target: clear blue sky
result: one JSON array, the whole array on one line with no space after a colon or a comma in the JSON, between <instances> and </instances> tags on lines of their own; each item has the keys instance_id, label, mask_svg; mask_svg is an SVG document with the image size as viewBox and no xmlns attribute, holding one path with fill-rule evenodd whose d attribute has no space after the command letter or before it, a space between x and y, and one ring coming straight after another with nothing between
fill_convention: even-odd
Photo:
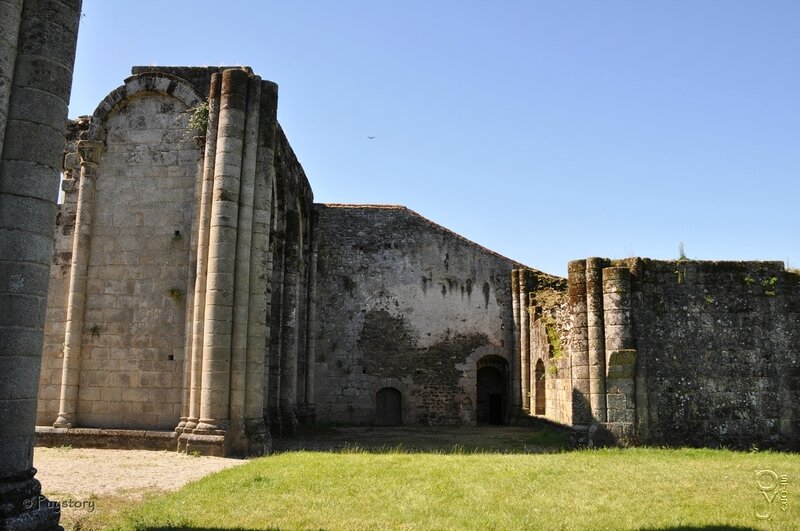
<instances>
[{"instance_id":1,"label":"clear blue sky","mask_svg":"<svg viewBox=\"0 0 800 531\"><path fill-rule=\"evenodd\" d=\"M90 114L105 95L122 83L133 65L250 65L258 75L280 84L279 118L320 202L401 204L495 251L547 272L565 275L567 260L590 256L677 258L680 241L691 259L779 259L800 268L800 2L796 1L473 1L152 1L84 0L70 115Z\"/></svg>"}]
</instances>

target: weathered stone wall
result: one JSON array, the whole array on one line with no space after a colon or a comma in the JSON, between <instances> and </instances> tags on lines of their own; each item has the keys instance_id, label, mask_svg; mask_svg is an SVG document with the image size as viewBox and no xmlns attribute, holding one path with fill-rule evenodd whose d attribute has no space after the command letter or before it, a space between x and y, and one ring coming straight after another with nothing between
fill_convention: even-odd
<instances>
[{"instance_id":1,"label":"weathered stone wall","mask_svg":"<svg viewBox=\"0 0 800 531\"><path fill-rule=\"evenodd\" d=\"M309 364L308 330L311 317L308 288L311 283L311 187L277 121L277 86L254 75L249 68L133 67L134 74L102 101L93 115L70 123L64 169L65 202L60 208L56 249L52 264L44 368L40 381L39 423L55 425L47 436L69 436L69 428L176 429L179 449L209 453L260 454L269 448L266 424L272 411L277 432L292 431L299 415L313 418L313 364ZM196 113L206 107L206 118Z\"/></svg>"},{"instance_id":2,"label":"weathered stone wall","mask_svg":"<svg viewBox=\"0 0 800 531\"><path fill-rule=\"evenodd\" d=\"M667 262L642 260L629 263L632 279L632 320L638 358L636 395L639 438L644 441L711 446L800 446L800 275L796 272L786 272L781 262Z\"/></svg>"},{"instance_id":3,"label":"weathered stone wall","mask_svg":"<svg viewBox=\"0 0 800 531\"><path fill-rule=\"evenodd\" d=\"M195 181L199 151L186 132L189 115L185 104L168 95L150 94L145 97L133 98L108 116L106 146L96 181L84 320L80 374L81 385L78 400L78 423L92 426L149 429L172 429L180 416L182 363L184 358L186 298L190 290L189 273L192 260L190 244L196 204Z\"/></svg>"},{"instance_id":4,"label":"weathered stone wall","mask_svg":"<svg viewBox=\"0 0 800 531\"><path fill-rule=\"evenodd\" d=\"M515 323L516 355L519 360L520 396L520 414L540 416L569 425L572 419L571 370L571 359L568 355L570 326L566 295L567 285L566 279L556 277L531 269L519 269L512 272L512 287L516 285L513 295L518 301L515 305L518 316Z\"/></svg>"},{"instance_id":5,"label":"weathered stone wall","mask_svg":"<svg viewBox=\"0 0 800 531\"><path fill-rule=\"evenodd\" d=\"M569 263L570 356L572 365L572 423L583 441L746 447L800 447L800 387L797 383L800 372L800 273L786 271L781 262L748 262L658 261L634 258L622 260L594 258Z\"/></svg>"},{"instance_id":6,"label":"weathered stone wall","mask_svg":"<svg viewBox=\"0 0 800 531\"><path fill-rule=\"evenodd\" d=\"M317 330L315 352L316 409L318 421L367 424L375 422L376 394L381 388L392 387L402 392L403 423L450 424L475 423L477 410L477 363L486 357L503 368L506 385L504 412L506 420L511 412L511 375L515 366L510 271L517 264L464 239L402 207L341 205L315 205L314 226L318 243L316 294Z\"/></svg>"},{"instance_id":7,"label":"weathered stone wall","mask_svg":"<svg viewBox=\"0 0 800 531\"><path fill-rule=\"evenodd\" d=\"M82 160L75 144L65 157L65 198L57 220L56 250L52 266L43 368L40 384L39 423L52 423L59 412L57 400L64 372L65 335L71 322L78 336L70 346L79 353L76 422L84 426L148 429L172 429L180 417L187 297L191 291L193 252L191 245L197 197L196 179L199 150L187 130L189 104L198 101L196 97L187 100L143 86L143 90L120 98L113 106L107 102L103 121L90 124L101 134L105 144L96 150L97 161ZM75 240L75 228L80 214L85 240ZM86 122L73 125L77 134L88 135ZM93 175L79 169L88 162L97 165ZM81 183L85 193L81 203ZM78 242L78 256L73 253Z\"/></svg>"},{"instance_id":8,"label":"weathered stone wall","mask_svg":"<svg viewBox=\"0 0 800 531\"><path fill-rule=\"evenodd\" d=\"M313 382L313 367L307 363L310 345L307 340L310 316L308 311L311 253L311 217L313 194L304 172L282 130L278 127L275 154L276 183L270 240L271 244L270 261L271 281L269 306L272 310L270 320L272 333L267 356L267 380L264 409L268 416L273 433L291 435L299 421L312 422L314 415L314 396L308 385Z\"/></svg>"}]
</instances>

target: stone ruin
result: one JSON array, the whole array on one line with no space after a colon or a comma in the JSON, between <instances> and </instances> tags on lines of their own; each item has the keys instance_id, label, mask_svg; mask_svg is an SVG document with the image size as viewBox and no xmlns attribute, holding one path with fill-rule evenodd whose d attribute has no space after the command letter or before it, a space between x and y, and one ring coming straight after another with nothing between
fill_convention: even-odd
<instances>
[{"instance_id":1,"label":"stone ruin","mask_svg":"<svg viewBox=\"0 0 800 531\"><path fill-rule=\"evenodd\" d=\"M585 444L640 443L794 447L798 439L798 310L800 302L797 273L784 271L782 264L590 259L570 263L568 280L547 275L495 254L400 206L316 204L307 179L277 121L277 85L261 79L248 68L134 67L131 76L102 102L92 116L70 122L50 284L37 420L40 443L168 448L219 455L259 455L269 451L271 435L292 435L298 424L331 423L355 425L525 423L537 416L572 427L576 441Z\"/></svg>"},{"instance_id":2,"label":"stone ruin","mask_svg":"<svg viewBox=\"0 0 800 531\"><path fill-rule=\"evenodd\" d=\"M617 260L590 258L570 262L567 281L552 282L537 272L523 269L513 271L515 331L519 346L522 410L572 427L577 441L586 444L656 444L743 448L800 449L800 271L786 271L782 262L720 262L687 260L665 261L636 258Z\"/></svg>"},{"instance_id":3,"label":"stone ruin","mask_svg":"<svg viewBox=\"0 0 800 531\"><path fill-rule=\"evenodd\" d=\"M57 215L55 251L51 270L37 421L42 444L134 445L223 455L258 455L269 451L270 434L291 435L300 422L474 424L482 411L478 366L485 362L501 371L496 415L506 422L513 411L505 385L514 356L510 270L521 265L480 247L402 207L316 204L308 181L277 121L277 87L246 68L135 67L130 78L101 102L94 114L69 123L63 182L64 200Z\"/></svg>"},{"instance_id":4,"label":"stone ruin","mask_svg":"<svg viewBox=\"0 0 800 531\"><path fill-rule=\"evenodd\" d=\"M58 526L59 513L43 499L32 463L34 443L181 449L211 454L256 455L270 451L270 433L292 435L298 423L401 424L523 423L545 418L571 427L579 444L640 443L799 449L800 432L800 275L777 262L721 262L588 259L570 262L568 280L546 275L491 252L400 206L314 204L311 188L276 119L277 87L244 68L134 68L132 76L101 103L93 115L68 122L64 154L64 132L81 1L1 0L0 111L0 434L0 526L11 529L46 529ZM56 208L55 188L62 169L65 201Z\"/></svg>"}]
</instances>

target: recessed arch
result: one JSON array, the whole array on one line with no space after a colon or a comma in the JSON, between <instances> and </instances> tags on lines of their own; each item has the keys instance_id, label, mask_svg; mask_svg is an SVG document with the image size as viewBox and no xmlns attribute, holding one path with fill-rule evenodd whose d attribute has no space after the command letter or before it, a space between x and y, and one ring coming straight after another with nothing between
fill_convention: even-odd
<instances>
[{"instance_id":1,"label":"recessed arch","mask_svg":"<svg viewBox=\"0 0 800 531\"><path fill-rule=\"evenodd\" d=\"M493 355L487 355L477 361L477 422L497 425L505 423L507 418L508 398L508 364L504 357Z\"/></svg>"},{"instance_id":2,"label":"recessed arch","mask_svg":"<svg viewBox=\"0 0 800 531\"><path fill-rule=\"evenodd\" d=\"M105 142L106 132L106 123L109 115L129 100L138 96L150 93L163 94L176 99L189 108L195 107L203 101L190 84L181 78L165 73L148 72L132 76L126 79L124 84L109 93L97 107L93 113L88 129L80 138Z\"/></svg>"}]
</instances>

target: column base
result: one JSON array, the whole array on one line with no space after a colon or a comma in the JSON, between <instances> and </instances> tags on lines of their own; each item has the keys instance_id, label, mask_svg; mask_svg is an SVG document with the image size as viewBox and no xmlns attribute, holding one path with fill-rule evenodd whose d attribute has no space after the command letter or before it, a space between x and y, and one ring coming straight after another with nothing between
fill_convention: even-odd
<instances>
[{"instance_id":1,"label":"column base","mask_svg":"<svg viewBox=\"0 0 800 531\"><path fill-rule=\"evenodd\" d=\"M54 428L67 428L67 429L75 427L75 419L73 414L60 413L53 425Z\"/></svg>"},{"instance_id":2,"label":"column base","mask_svg":"<svg viewBox=\"0 0 800 531\"><path fill-rule=\"evenodd\" d=\"M193 454L209 456L225 457L229 454L226 442L226 434L225 430L200 430L196 429L191 433L185 433L180 436L178 445L182 450L189 454Z\"/></svg>"},{"instance_id":3,"label":"column base","mask_svg":"<svg viewBox=\"0 0 800 531\"><path fill-rule=\"evenodd\" d=\"M22 473L4 476L0 476L0 529L25 531L30 530L64 530L59 524L60 514L60 505L56 502L52 502L42 495L40 482L35 479L36 469L32 468Z\"/></svg>"}]
</instances>

